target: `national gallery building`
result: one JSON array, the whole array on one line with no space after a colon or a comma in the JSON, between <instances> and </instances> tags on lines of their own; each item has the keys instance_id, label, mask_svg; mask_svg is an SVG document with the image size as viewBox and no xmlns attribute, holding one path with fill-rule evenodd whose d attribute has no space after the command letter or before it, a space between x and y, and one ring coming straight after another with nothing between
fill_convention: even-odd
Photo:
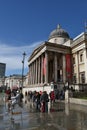
<instances>
[{"instance_id":1,"label":"national gallery building","mask_svg":"<svg viewBox=\"0 0 87 130\"><path fill-rule=\"evenodd\" d=\"M79 35L73 39L69 36L68 32L63 29L59 24L57 27L57 28L52 31L49 36L48 41L46 41L41 44L34 50L29 58L28 62L29 70L29 76L28 74L29 80L29 86L30 90L45 90L49 91L52 89L58 89L68 85L70 88L71 86L75 89L80 89L78 90L86 89L87 85L87 32L84 32Z\"/></svg>"}]
</instances>

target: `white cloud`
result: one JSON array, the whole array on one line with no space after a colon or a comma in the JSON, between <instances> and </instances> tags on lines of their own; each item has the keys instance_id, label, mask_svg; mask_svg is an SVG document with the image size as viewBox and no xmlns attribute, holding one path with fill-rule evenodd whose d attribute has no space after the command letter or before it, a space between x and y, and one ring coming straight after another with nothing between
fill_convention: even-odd
<instances>
[{"instance_id":1,"label":"white cloud","mask_svg":"<svg viewBox=\"0 0 87 130\"><path fill-rule=\"evenodd\" d=\"M8 75L10 71L13 75L14 74L13 71L14 71L14 69L17 74L16 70L20 69L21 71L22 66L23 52L27 53L26 54L25 59L25 65L24 63L25 68L28 68L28 59L34 48L36 48L40 43L41 45L41 40L40 42L36 42L29 45L23 46L12 46L5 44L0 43L0 62L2 63L6 63L6 72Z\"/></svg>"}]
</instances>

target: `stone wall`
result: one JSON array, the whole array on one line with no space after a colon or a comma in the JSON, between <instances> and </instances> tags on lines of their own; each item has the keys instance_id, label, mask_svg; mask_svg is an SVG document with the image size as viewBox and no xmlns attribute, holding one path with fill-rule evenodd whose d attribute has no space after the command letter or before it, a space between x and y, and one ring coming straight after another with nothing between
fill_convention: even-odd
<instances>
[{"instance_id":1,"label":"stone wall","mask_svg":"<svg viewBox=\"0 0 87 130\"><path fill-rule=\"evenodd\" d=\"M87 105L87 100L83 99L70 98L69 99L69 103L77 104L82 105Z\"/></svg>"},{"instance_id":2,"label":"stone wall","mask_svg":"<svg viewBox=\"0 0 87 130\"><path fill-rule=\"evenodd\" d=\"M54 90L50 87L52 86L44 86L42 87L34 87L28 88L30 87L24 88L23 89L23 93L24 95L27 90L27 92L30 91L38 91L36 92L43 91L47 91L48 95L50 92L50 91Z\"/></svg>"}]
</instances>

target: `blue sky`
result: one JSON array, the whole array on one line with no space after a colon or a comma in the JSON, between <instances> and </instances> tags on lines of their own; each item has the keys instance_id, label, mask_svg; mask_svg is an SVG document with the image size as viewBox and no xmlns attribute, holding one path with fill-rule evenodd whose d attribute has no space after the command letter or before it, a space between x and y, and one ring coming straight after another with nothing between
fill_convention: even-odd
<instances>
[{"instance_id":1,"label":"blue sky","mask_svg":"<svg viewBox=\"0 0 87 130\"><path fill-rule=\"evenodd\" d=\"M28 71L28 59L34 48L35 48L44 41L47 41L49 36L50 32L56 28L58 24L61 24L62 28L64 28L69 34L71 38L75 38L78 35L84 31L84 25L86 20L87 22L87 0L38 0L0 0L0 62L2 63L6 63L6 76L8 75L17 74L21 74L23 53L25 51L27 55L26 54L25 61L25 75Z\"/></svg>"}]
</instances>

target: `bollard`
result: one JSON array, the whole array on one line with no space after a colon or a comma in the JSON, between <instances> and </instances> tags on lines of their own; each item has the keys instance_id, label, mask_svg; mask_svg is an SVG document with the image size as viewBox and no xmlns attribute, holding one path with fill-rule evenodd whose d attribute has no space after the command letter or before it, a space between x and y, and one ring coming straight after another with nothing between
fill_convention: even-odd
<instances>
[{"instance_id":1,"label":"bollard","mask_svg":"<svg viewBox=\"0 0 87 130\"><path fill-rule=\"evenodd\" d=\"M66 90L65 93L65 103L69 103L69 90Z\"/></svg>"}]
</instances>

